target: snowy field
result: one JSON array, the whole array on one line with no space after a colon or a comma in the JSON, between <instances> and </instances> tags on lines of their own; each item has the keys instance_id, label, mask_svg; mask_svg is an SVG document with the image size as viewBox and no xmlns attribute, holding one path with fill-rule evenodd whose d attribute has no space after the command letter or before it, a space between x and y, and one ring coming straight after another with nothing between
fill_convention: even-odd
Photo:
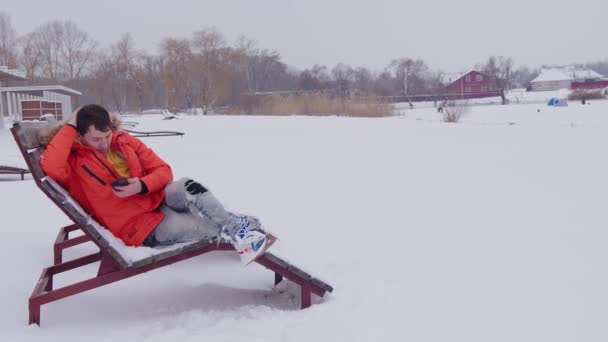
<instances>
[{"instance_id":1,"label":"snowy field","mask_svg":"<svg viewBox=\"0 0 608 342\"><path fill-rule=\"evenodd\" d=\"M158 115L126 119L139 121L138 130L168 129L186 131L185 137L144 138L149 145L172 166L176 177L191 176L207 185L232 210L258 215L269 229L281 238L272 250L335 287L335 291L306 310L298 311L297 287L287 281L272 290L273 274L256 264L243 268L233 253L208 254L41 307L42 326L28 326L27 300L43 268L52 262L52 245L59 227L70 222L36 189L31 177L22 182L18 176L0 175L1 226L5 242L0 250L3 279L0 295L0 332L3 341L409 341L417 342L608 341L608 262L606 203L608 199L608 101L592 101L590 105L572 104L564 108L550 108L541 104L474 107L459 124L443 123L433 108L407 110L399 118L361 119L331 117L266 117L184 116L179 120L163 121ZM23 166L8 129L0 130L0 164ZM58 277L56 285L94 275L96 264ZM89 243L67 251L68 259L95 250Z\"/></svg>"},{"instance_id":2,"label":"snowy field","mask_svg":"<svg viewBox=\"0 0 608 342\"><path fill-rule=\"evenodd\" d=\"M567 89L561 89L553 91L539 91L535 92L531 91L527 91L523 88L507 90L505 96L511 105L526 104L545 104L552 98L567 99L572 90ZM466 100L467 104L476 106L483 105L493 105L502 104L502 99L499 95L495 97L491 97L471 99ZM413 102L414 108L436 108L436 102L430 101L423 101L419 102ZM405 102L396 104L396 107L402 109L409 109L409 103ZM604 93L607 89L603 89Z\"/></svg>"}]
</instances>

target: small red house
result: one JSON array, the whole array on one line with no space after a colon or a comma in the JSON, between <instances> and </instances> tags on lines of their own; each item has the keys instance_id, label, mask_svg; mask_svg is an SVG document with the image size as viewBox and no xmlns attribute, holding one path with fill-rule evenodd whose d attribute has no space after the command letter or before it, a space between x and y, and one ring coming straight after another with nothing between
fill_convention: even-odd
<instances>
[{"instance_id":1,"label":"small red house","mask_svg":"<svg viewBox=\"0 0 608 342\"><path fill-rule=\"evenodd\" d=\"M444 92L447 98L451 100L460 99L465 99L480 98L500 96L500 91L496 86L496 82L490 77L480 72L474 71L470 71L446 86Z\"/></svg>"}]
</instances>

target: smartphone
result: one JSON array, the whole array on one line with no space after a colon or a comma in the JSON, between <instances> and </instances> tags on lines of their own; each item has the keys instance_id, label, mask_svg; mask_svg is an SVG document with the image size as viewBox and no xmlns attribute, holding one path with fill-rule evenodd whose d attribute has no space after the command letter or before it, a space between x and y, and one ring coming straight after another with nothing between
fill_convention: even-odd
<instances>
[{"instance_id":1,"label":"smartphone","mask_svg":"<svg viewBox=\"0 0 608 342\"><path fill-rule=\"evenodd\" d=\"M116 187L125 186L129 184L128 179L124 178L119 178L121 179L114 180L111 184L112 187Z\"/></svg>"}]
</instances>

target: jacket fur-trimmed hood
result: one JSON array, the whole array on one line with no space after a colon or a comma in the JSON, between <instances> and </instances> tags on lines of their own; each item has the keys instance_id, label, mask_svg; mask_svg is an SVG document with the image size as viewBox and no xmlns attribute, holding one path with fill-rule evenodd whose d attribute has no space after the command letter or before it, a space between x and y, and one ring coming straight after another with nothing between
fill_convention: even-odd
<instances>
[{"instance_id":1,"label":"jacket fur-trimmed hood","mask_svg":"<svg viewBox=\"0 0 608 342\"><path fill-rule=\"evenodd\" d=\"M59 131L68 121L60 121L62 122L56 123L45 129L41 129L38 136L39 143L42 145L48 145ZM110 112L111 128L112 131L120 131L122 122L119 115L114 112Z\"/></svg>"}]
</instances>

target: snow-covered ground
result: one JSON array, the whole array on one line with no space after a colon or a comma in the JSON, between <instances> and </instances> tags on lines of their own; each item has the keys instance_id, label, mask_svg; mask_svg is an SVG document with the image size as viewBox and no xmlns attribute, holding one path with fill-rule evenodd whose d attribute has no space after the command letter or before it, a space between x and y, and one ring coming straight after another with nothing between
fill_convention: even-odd
<instances>
[{"instance_id":1,"label":"snow-covered ground","mask_svg":"<svg viewBox=\"0 0 608 342\"><path fill-rule=\"evenodd\" d=\"M553 91L525 91L527 89L519 88L506 91L505 97L509 102L511 104L545 104L552 98L567 99L572 90L568 89L561 89ZM476 106L483 105L494 105L502 103L502 98L499 96L495 97L491 97L464 100L467 104ZM436 107L436 103L432 101L423 101L421 102L414 102L413 105L416 109L421 108L425 108ZM395 107L401 110L407 110L411 107L408 102L395 104Z\"/></svg>"},{"instance_id":2,"label":"snow-covered ground","mask_svg":"<svg viewBox=\"0 0 608 342\"><path fill-rule=\"evenodd\" d=\"M144 138L147 143L173 166L175 177L192 176L210 187L230 209L257 215L281 239L273 250L335 287L335 292L306 310L298 310L297 288L288 282L272 291L273 274L256 264L243 268L231 252L205 255L41 307L43 327L27 326L27 300L42 268L52 262L52 245L59 226L70 223L37 189L30 178L22 183L17 176L0 175L1 224L4 240L0 255L3 274L0 295L0 332L4 341L268 341L482 341L608 341L608 275L606 271L608 231L605 207L608 196L608 164L605 150L608 145L608 101L592 101L590 105L573 104L564 108L550 108L543 105L475 106L459 124L443 123L433 108L408 110L402 117L378 119L315 117L182 116L181 120L164 121L157 115L136 118L139 130L183 130L185 137ZM7 129L0 131L0 164L24 166ZM95 265L58 277L56 285L94 275ZM83 245L67 251L68 258L92 251L93 246Z\"/></svg>"}]
</instances>

